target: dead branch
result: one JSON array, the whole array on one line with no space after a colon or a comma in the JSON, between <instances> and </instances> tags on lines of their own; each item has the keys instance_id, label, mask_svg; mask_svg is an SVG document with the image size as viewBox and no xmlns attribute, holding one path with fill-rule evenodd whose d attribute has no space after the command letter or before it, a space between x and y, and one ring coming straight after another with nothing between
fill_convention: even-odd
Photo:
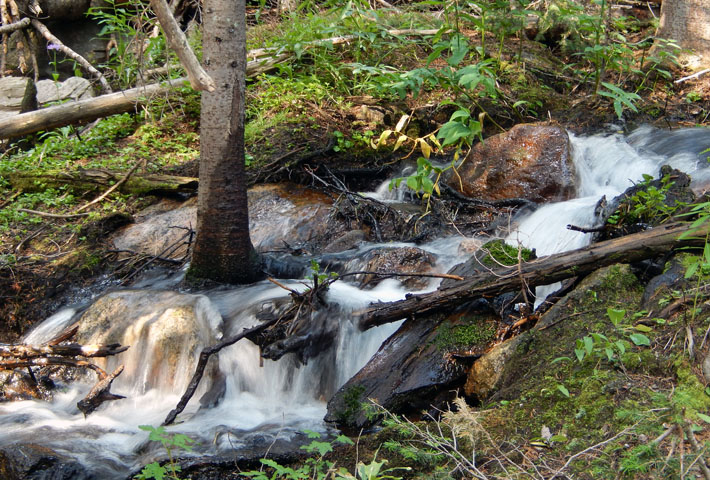
<instances>
[{"instance_id":1,"label":"dead branch","mask_svg":"<svg viewBox=\"0 0 710 480\"><path fill-rule=\"evenodd\" d=\"M86 416L98 408L103 402L125 398L124 396L110 393L109 389L114 379L122 373L125 366L121 365L109 375L105 375L90 391L85 398L77 402L77 408Z\"/></svg>"},{"instance_id":2,"label":"dead branch","mask_svg":"<svg viewBox=\"0 0 710 480\"><path fill-rule=\"evenodd\" d=\"M589 273L599 268L617 263L631 263L666 253L677 247L701 245L705 242L703 238L687 238L681 241L677 238L688 229L688 224L676 223L657 227L646 231L602 242L579 249L539 258L519 266L517 265L475 275L454 286L424 294L410 294L403 300L394 302L374 304L358 313L361 317L358 325L364 330L387 323L414 316L421 316L457 305L473 298L497 295L526 286L534 287ZM696 232L699 237L710 231L709 225Z\"/></svg>"},{"instance_id":3,"label":"dead branch","mask_svg":"<svg viewBox=\"0 0 710 480\"><path fill-rule=\"evenodd\" d=\"M0 34L5 34L14 32L14 31L27 28L31 23L29 18L23 18L22 20L6 25L0 26Z\"/></svg>"},{"instance_id":4,"label":"dead branch","mask_svg":"<svg viewBox=\"0 0 710 480\"><path fill-rule=\"evenodd\" d=\"M257 334L277 322L277 318L248 329L244 330L240 333L225 340L213 346L206 348L201 352L195 372L185 392L178 403L175 409L171 410L163 423L164 426L172 424L176 418L184 409L198 387L210 357L224 348L232 345L242 339L248 336Z\"/></svg>"},{"instance_id":5,"label":"dead branch","mask_svg":"<svg viewBox=\"0 0 710 480\"><path fill-rule=\"evenodd\" d=\"M704 476L706 480L710 480L710 471L705 460L703 456L705 450L701 448L697 441L695 437L692 429L692 425L688 422L686 422L684 430L693 450L698 456L697 461Z\"/></svg>"},{"instance_id":6,"label":"dead branch","mask_svg":"<svg viewBox=\"0 0 710 480\"><path fill-rule=\"evenodd\" d=\"M205 90L212 93L217 87L211 77L202 68L196 56L190 47L184 34L177 23L165 0L150 0L150 5L158 20L162 28L170 48L174 50L180 60L186 71L193 89L198 90Z\"/></svg>"},{"instance_id":7,"label":"dead branch","mask_svg":"<svg viewBox=\"0 0 710 480\"><path fill-rule=\"evenodd\" d=\"M47 356L73 357L77 356L88 357L103 357L115 355L125 351L130 347L117 344L112 344L104 345L100 344L94 345L82 345L74 343L63 345L42 345L38 346L21 344L17 345L8 345L0 344L0 358L7 357L15 357L19 359L23 359Z\"/></svg>"},{"instance_id":8,"label":"dead branch","mask_svg":"<svg viewBox=\"0 0 710 480\"><path fill-rule=\"evenodd\" d=\"M28 213L35 215L42 216L50 218L56 218L65 219L83 216L89 215L89 213L67 214L56 214L45 212L29 209L22 208L18 208L17 211Z\"/></svg>"},{"instance_id":9,"label":"dead branch","mask_svg":"<svg viewBox=\"0 0 710 480\"><path fill-rule=\"evenodd\" d=\"M65 55L78 63L81 67L98 80L102 87L102 90L107 93L112 93L112 89L106 80L104 76L83 57L65 45L55 36L48 30L46 26L36 19L31 19L31 24L44 38L52 44L57 45L60 51L62 51Z\"/></svg>"}]
</instances>

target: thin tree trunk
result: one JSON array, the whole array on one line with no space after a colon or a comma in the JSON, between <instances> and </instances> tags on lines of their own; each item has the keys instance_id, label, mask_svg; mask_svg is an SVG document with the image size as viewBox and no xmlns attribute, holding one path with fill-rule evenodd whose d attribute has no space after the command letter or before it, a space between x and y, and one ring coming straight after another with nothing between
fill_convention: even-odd
<instances>
[{"instance_id":1,"label":"thin tree trunk","mask_svg":"<svg viewBox=\"0 0 710 480\"><path fill-rule=\"evenodd\" d=\"M246 39L245 0L206 0L204 5L203 44L203 58L208 73L217 86L216 92L202 92L201 119L201 156L199 177L197 233L190 270L190 276L230 283L249 283L260 277L260 263L249 236L249 229L244 148L244 105L246 60Z\"/></svg>"}]
</instances>

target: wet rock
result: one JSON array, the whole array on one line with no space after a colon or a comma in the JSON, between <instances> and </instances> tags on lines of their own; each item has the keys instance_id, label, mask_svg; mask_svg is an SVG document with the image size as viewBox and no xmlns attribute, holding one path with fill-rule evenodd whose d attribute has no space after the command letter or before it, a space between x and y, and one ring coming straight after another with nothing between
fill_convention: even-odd
<instances>
[{"instance_id":1,"label":"wet rock","mask_svg":"<svg viewBox=\"0 0 710 480\"><path fill-rule=\"evenodd\" d=\"M286 183L282 184L260 185L249 190L250 231L253 244L260 251L287 250L308 253L318 252L335 238L350 230L349 226L333 217L332 200L325 194L298 185Z\"/></svg>"},{"instance_id":2,"label":"wet rock","mask_svg":"<svg viewBox=\"0 0 710 480\"><path fill-rule=\"evenodd\" d=\"M642 309L650 311L655 315L659 313L662 309L661 304L664 299L672 298L673 290L678 291L684 289L687 285L687 281L684 277L686 268L678 257L673 257L666 265L665 271L649 280L645 288L642 298Z\"/></svg>"},{"instance_id":3,"label":"wet rock","mask_svg":"<svg viewBox=\"0 0 710 480\"><path fill-rule=\"evenodd\" d=\"M418 413L431 407L432 399L437 397L442 401L451 399L446 397L447 392L452 394L465 377L466 366L454 357L474 357L481 354L495 337L497 320L486 313L475 312L465 307L441 322L441 317L435 318L431 317L405 321L399 329L386 340L371 360L334 395L328 403L326 421L334 422L343 427L360 428L370 425L372 421L361 408L361 403L371 399L390 411L398 413Z\"/></svg>"},{"instance_id":4,"label":"wet rock","mask_svg":"<svg viewBox=\"0 0 710 480\"><path fill-rule=\"evenodd\" d=\"M369 250L351 261L345 266L344 271L360 271L375 272L383 275L369 274L356 275L355 279L360 282L360 287L374 287L390 274L424 274L431 273L436 263L436 256L416 247L401 247L393 248L382 247ZM395 276L394 278L411 290L420 290L426 288L429 284L432 278L420 277Z\"/></svg>"},{"instance_id":5,"label":"wet rock","mask_svg":"<svg viewBox=\"0 0 710 480\"><path fill-rule=\"evenodd\" d=\"M251 241L259 252L273 252L310 253L317 252L350 229L348 224L332 215L332 201L324 194L293 184L258 185L248 191ZM187 244L181 244L187 228L197 228L197 211L196 198L181 204L173 200L165 200L136 216L136 222L121 230L112 240L116 248L153 255L159 255L179 259L185 255ZM172 252L168 252L171 246L177 246Z\"/></svg>"},{"instance_id":6,"label":"wet rock","mask_svg":"<svg viewBox=\"0 0 710 480\"><path fill-rule=\"evenodd\" d=\"M51 398L51 389L53 385L50 379L38 375L37 383L32 379L26 371L18 370L0 371L0 402L7 401L29 400L33 399L48 400Z\"/></svg>"},{"instance_id":7,"label":"wet rock","mask_svg":"<svg viewBox=\"0 0 710 480\"><path fill-rule=\"evenodd\" d=\"M455 174L449 173L445 183L469 197L491 202L515 198L527 199L533 202L558 201L571 198L575 191L574 167L571 160L569 139L566 131L558 125L520 124L506 132L486 139L474 147L458 170L461 180L461 184Z\"/></svg>"},{"instance_id":8,"label":"wet rock","mask_svg":"<svg viewBox=\"0 0 710 480\"><path fill-rule=\"evenodd\" d=\"M323 250L324 253L336 253L356 248L361 243L366 240L366 235L364 231L359 229L357 230L353 230L345 233L328 244Z\"/></svg>"},{"instance_id":9,"label":"wet rock","mask_svg":"<svg viewBox=\"0 0 710 480\"><path fill-rule=\"evenodd\" d=\"M81 316L75 340L80 344L115 343L131 346L125 353L106 359L94 359L96 364L111 372L119 365L125 365L125 371L115 380L112 392L125 394L127 388L143 392L154 387L172 392L183 392L195 367L198 357L204 347L215 344L222 320L220 315L206 296L185 294L168 291L126 290L108 293L96 300ZM214 372L207 372L203 392L210 389Z\"/></svg>"},{"instance_id":10,"label":"wet rock","mask_svg":"<svg viewBox=\"0 0 710 480\"><path fill-rule=\"evenodd\" d=\"M17 444L0 447L0 477L4 480L86 480L93 478L78 461L44 446L32 444Z\"/></svg>"},{"instance_id":11,"label":"wet rock","mask_svg":"<svg viewBox=\"0 0 710 480\"><path fill-rule=\"evenodd\" d=\"M497 390L500 385L507 361L515 354L517 348L526 338L525 334L521 334L497 345L475 362L469 371L464 389L466 395L482 400L489 398L491 394Z\"/></svg>"}]
</instances>

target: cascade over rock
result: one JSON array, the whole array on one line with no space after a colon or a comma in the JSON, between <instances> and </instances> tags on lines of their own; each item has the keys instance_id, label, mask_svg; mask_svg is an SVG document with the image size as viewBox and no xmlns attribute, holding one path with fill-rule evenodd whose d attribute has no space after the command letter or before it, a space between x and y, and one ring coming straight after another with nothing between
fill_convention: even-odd
<instances>
[{"instance_id":1,"label":"cascade over rock","mask_svg":"<svg viewBox=\"0 0 710 480\"><path fill-rule=\"evenodd\" d=\"M522 198L536 202L568 200L575 194L575 184L574 169L570 153L570 144L567 132L561 126L546 124L519 124L504 133L488 138L474 146L462 164L457 170L458 176L450 170L445 181L449 186L470 197L486 201L496 201L514 198Z\"/></svg>"},{"instance_id":2,"label":"cascade over rock","mask_svg":"<svg viewBox=\"0 0 710 480\"><path fill-rule=\"evenodd\" d=\"M115 391L130 388L135 392L142 393L152 388L157 388L168 392L181 393L186 387L190 376L195 369L198 357L203 348L215 344L222 320L221 316L206 296L185 294L170 291L124 290L105 294L93 303L81 316L75 340L82 344L104 344L119 343L130 347L128 351L120 355L106 359L96 359L96 364L111 372L120 364L125 365L125 370L115 383Z\"/></svg>"}]
</instances>

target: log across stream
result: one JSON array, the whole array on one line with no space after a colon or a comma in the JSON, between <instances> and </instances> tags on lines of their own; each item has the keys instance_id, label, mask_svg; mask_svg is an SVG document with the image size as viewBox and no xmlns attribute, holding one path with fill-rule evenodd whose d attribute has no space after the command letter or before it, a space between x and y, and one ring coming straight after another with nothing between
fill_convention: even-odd
<instances>
[{"instance_id":1,"label":"log across stream","mask_svg":"<svg viewBox=\"0 0 710 480\"><path fill-rule=\"evenodd\" d=\"M180 278L161 278L150 291L150 281L143 279L139 289L116 291L100 300L115 310L97 311L79 305L51 317L24 340L31 344L43 344L82 315L90 316L97 328L112 332L100 343L120 343L131 347L114 359L126 368L114 381L111 391L126 398L107 402L86 418L75 405L94 386L95 378L60 386L52 402L29 400L0 404L0 451L36 442L77 463L93 478L123 478L164 453L147 442L147 435L138 425L160 425L169 411L175 407L194 371L194 362L201 350L256 324L263 309L278 308L289 293L270 281L239 288L216 289L195 295L168 291ZM247 451L257 456L269 449L284 450L305 439L302 430L328 430L323 421L328 398L367 362L386 338L397 328L398 322L376 327L385 318L374 304L397 301L413 302L419 314L423 309L420 301L404 298L436 298L434 291L440 279L433 279L425 289L411 293L396 279L388 279L368 290L342 280L332 284L327 296L329 321L337 323L338 331L334 345L302 366L291 354L277 361L260 360L258 348L245 339L219 352L218 358L210 360L205 383L168 431L185 433L197 441L195 455L214 455L232 459ZM659 132L645 130L627 137L615 134L573 139L580 198L543 207L529 215L514 219L515 225L507 240L537 249L538 257L585 246L589 235L568 230L566 224L594 226L594 206L602 195L612 198L647 173L656 174L662 164L669 163L701 180L706 175L696 153L675 149L677 153L659 152ZM435 257L434 271L444 272L469 256L459 252L460 237L449 237L418 246ZM187 312L194 317L188 334L196 339L191 345L177 340L188 336L187 329L174 334L164 325L186 325ZM367 244L341 254L345 263L377 245ZM280 281L284 286L301 291L308 287L299 281ZM631 243L630 255L655 247L648 241L641 250ZM127 322L119 342L112 339L121 322ZM510 271L508 277L517 281L531 272ZM275 233L281 228L276 211L270 218ZM457 294L468 295L478 287L470 283ZM551 270L562 271L567 263L578 260L564 259ZM674 236L678 227L667 227L661 235ZM366 327L374 326L362 333L358 320L368 318ZM366 270L365 266L352 262L348 268ZM114 371L111 358L103 370ZM353 312L370 312L358 318Z\"/></svg>"}]
</instances>

